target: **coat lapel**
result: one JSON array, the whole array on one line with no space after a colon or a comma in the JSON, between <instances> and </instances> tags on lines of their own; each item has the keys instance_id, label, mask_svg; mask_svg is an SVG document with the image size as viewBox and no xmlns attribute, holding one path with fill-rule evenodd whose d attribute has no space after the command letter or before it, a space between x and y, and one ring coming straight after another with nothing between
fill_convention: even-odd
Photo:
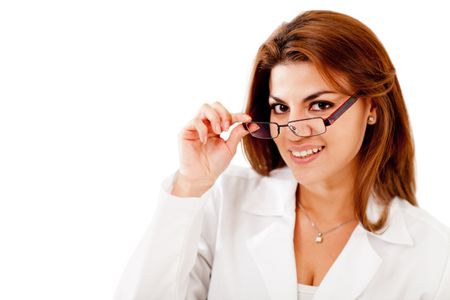
<instances>
[{"instance_id":1,"label":"coat lapel","mask_svg":"<svg viewBox=\"0 0 450 300\"><path fill-rule=\"evenodd\" d=\"M254 197L243 203L242 210L249 213L272 218L267 227L247 239L247 246L250 254L255 262L268 291L270 299L297 300L297 285L296 266L293 242L293 238L295 218L295 193L298 184L289 169L285 168L273 171L273 175L262 179L260 191L256 192ZM325 276L315 294L314 300L337 299L355 299L363 292L377 271L382 262L382 258L377 253L370 242L370 238L377 238L389 243L408 245L413 244L403 217L401 207L403 200L397 199L392 200L387 226L383 233L379 235L366 231L360 224L356 227L346 245ZM374 197L370 197L367 210L368 218L373 221L377 219L382 209Z\"/></svg>"},{"instance_id":2,"label":"coat lapel","mask_svg":"<svg viewBox=\"0 0 450 300\"><path fill-rule=\"evenodd\" d=\"M412 239L408 232L401 207L405 201L394 197L391 203L387 224L384 230L381 234L376 234L365 230L361 223L358 224L344 248L322 281L313 300L340 299L356 299L366 288L376 273L382 262L382 258L370 243L370 239L375 238L382 240L385 242L409 246L413 245ZM377 220L382 210L382 207L373 196L369 200L366 212L368 217L372 221Z\"/></svg>"},{"instance_id":3,"label":"coat lapel","mask_svg":"<svg viewBox=\"0 0 450 300\"><path fill-rule=\"evenodd\" d=\"M314 300L336 299L354 299L359 296L366 287L376 272L382 260L370 245L367 234L363 227L359 224L355 229L352 234L346 245L323 279L315 295Z\"/></svg>"},{"instance_id":4,"label":"coat lapel","mask_svg":"<svg viewBox=\"0 0 450 300\"><path fill-rule=\"evenodd\" d=\"M266 288L270 299L297 300L297 286L296 265L293 244L293 236L295 217L295 192L298 184L288 168L273 170L271 176L263 178L254 197L249 198L243 203L242 210L248 213L269 218L266 227L247 239L247 245L248 250L259 271Z\"/></svg>"},{"instance_id":5,"label":"coat lapel","mask_svg":"<svg viewBox=\"0 0 450 300\"><path fill-rule=\"evenodd\" d=\"M250 254L255 262L267 289L271 299L280 299L293 300L297 299L297 283L295 259L294 255L291 228L292 226L286 222L276 221L264 230L251 238L247 242L247 246Z\"/></svg>"}]
</instances>

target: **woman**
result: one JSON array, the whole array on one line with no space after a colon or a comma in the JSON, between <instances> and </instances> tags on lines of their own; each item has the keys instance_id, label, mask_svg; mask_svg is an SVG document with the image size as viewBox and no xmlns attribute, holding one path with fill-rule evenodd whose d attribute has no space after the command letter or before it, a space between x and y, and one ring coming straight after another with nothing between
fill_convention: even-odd
<instances>
[{"instance_id":1,"label":"woman","mask_svg":"<svg viewBox=\"0 0 450 300\"><path fill-rule=\"evenodd\" d=\"M415 198L414 149L407 111L393 65L379 40L365 25L347 15L326 11L309 11L280 26L259 49L255 62L246 113L231 113L220 103L204 104L197 115L182 131L179 137L180 153L180 169L164 182L153 222L125 272L116 294L116 299L423 299L450 299L450 230L419 207ZM229 166L241 139L252 169ZM219 136L236 122L227 141Z\"/></svg>"}]
</instances>

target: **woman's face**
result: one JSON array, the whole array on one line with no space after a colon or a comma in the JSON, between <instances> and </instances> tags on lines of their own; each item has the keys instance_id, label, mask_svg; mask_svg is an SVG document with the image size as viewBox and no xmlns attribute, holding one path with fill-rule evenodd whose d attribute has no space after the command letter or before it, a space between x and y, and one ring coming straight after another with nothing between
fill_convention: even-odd
<instances>
[{"instance_id":1,"label":"woman's face","mask_svg":"<svg viewBox=\"0 0 450 300\"><path fill-rule=\"evenodd\" d=\"M329 184L340 182L344 179L353 179L356 171L356 158L364 137L369 115L376 117L376 111L368 100L360 98L334 123L327 127L325 134L308 137L298 137L287 127L281 127L279 136L274 140L283 159L291 170L299 183L306 185L321 183ZM270 95L268 101L272 108L270 120L281 125L293 120L316 117L326 118L352 95L342 95L324 80L314 65L309 62L297 62L292 64L277 65L272 69L269 83Z\"/></svg>"}]
</instances>

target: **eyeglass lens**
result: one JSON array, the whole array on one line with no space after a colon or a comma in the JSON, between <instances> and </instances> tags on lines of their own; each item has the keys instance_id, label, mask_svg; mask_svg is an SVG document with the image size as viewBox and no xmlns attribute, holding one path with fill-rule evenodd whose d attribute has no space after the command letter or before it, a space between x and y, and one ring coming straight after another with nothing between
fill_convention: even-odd
<instances>
[{"instance_id":1,"label":"eyeglass lens","mask_svg":"<svg viewBox=\"0 0 450 300\"><path fill-rule=\"evenodd\" d=\"M298 136L305 137L321 134L325 132L325 125L322 118L312 118L310 119L297 121L295 122L291 122L286 125L279 126L281 127L289 127L291 131ZM264 139L272 139L277 137L279 133L278 126L276 123L262 122L251 122L246 124L247 129L253 137Z\"/></svg>"}]
</instances>

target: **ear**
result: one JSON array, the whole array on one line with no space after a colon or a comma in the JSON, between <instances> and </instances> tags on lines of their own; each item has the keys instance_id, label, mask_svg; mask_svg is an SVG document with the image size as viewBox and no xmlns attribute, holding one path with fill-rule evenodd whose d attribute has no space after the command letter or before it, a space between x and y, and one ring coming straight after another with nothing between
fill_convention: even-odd
<instances>
[{"instance_id":1,"label":"ear","mask_svg":"<svg viewBox=\"0 0 450 300\"><path fill-rule=\"evenodd\" d=\"M368 98L369 106L369 116L372 116L376 123L377 117L377 104L371 97L369 100Z\"/></svg>"}]
</instances>

